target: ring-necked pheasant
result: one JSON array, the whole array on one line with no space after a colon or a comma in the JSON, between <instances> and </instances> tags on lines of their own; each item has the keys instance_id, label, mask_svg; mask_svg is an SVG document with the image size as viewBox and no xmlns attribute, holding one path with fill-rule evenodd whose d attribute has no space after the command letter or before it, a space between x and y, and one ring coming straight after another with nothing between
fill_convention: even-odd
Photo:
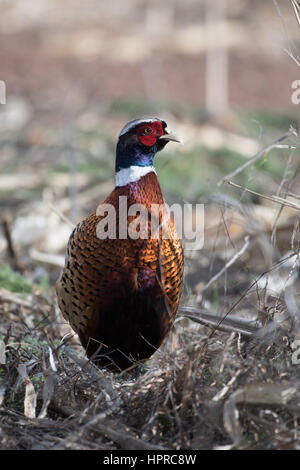
<instances>
[{"instance_id":1,"label":"ring-necked pheasant","mask_svg":"<svg viewBox=\"0 0 300 470\"><path fill-rule=\"evenodd\" d=\"M144 118L129 122L122 130L119 136L116 152L116 187L96 211L76 226L69 239L66 255L65 266L56 284L58 303L64 317L78 334L81 342L88 356L99 366L115 371L124 370L149 358L161 344L168 333L176 314L181 296L183 273L183 251L181 243L176 234L172 217L163 215L160 208L165 202L153 164L155 154L164 148L168 141L179 141L175 134L170 133L165 122L157 118ZM133 204L141 204L146 210L146 222L140 217L140 224L136 224L138 214L121 213L120 196L128 211ZM108 205L112 205L115 211L116 218L111 234L103 220L108 217ZM154 220L156 230L150 231ZM102 230L105 225L107 231L106 235Z\"/></svg>"}]
</instances>

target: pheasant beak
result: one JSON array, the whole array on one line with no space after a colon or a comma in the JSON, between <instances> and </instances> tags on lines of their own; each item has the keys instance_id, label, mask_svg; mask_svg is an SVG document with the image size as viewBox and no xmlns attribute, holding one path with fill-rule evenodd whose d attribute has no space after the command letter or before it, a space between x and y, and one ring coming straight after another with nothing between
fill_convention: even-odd
<instances>
[{"instance_id":1,"label":"pheasant beak","mask_svg":"<svg viewBox=\"0 0 300 470\"><path fill-rule=\"evenodd\" d=\"M166 140L176 142L183 144L183 140L173 132L166 129L165 130L165 134L159 137L159 140Z\"/></svg>"}]
</instances>

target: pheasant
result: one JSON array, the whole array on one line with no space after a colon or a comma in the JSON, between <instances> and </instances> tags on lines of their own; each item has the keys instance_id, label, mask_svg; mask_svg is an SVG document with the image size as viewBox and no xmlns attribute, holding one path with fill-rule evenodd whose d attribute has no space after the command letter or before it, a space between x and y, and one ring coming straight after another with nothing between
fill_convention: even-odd
<instances>
[{"instance_id":1,"label":"pheasant","mask_svg":"<svg viewBox=\"0 0 300 470\"><path fill-rule=\"evenodd\" d=\"M173 220L168 211L154 167L154 156L170 141L181 142L176 135L168 131L166 122L157 118L142 118L127 123L120 133L116 150L116 187L96 211L77 225L71 235L68 243L64 268L56 284L58 304L63 316L78 335L88 357L97 365L115 372L134 369L150 357L160 346L168 334L177 312L182 291L184 259L182 245L176 233ZM144 217L132 215L130 211L137 206Z\"/></svg>"}]
</instances>

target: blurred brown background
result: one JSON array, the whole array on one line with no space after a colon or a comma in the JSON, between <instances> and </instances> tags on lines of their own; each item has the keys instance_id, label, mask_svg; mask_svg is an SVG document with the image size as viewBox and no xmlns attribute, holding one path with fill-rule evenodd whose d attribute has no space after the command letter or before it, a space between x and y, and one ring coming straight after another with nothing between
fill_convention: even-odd
<instances>
[{"instance_id":1,"label":"blurred brown background","mask_svg":"<svg viewBox=\"0 0 300 470\"><path fill-rule=\"evenodd\" d=\"M4 228L0 236L0 256L2 261L26 272L35 281L46 275L54 283L71 228L57 213L64 214L73 224L94 209L113 187L115 143L120 129L129 119L146 114L162 116L185 140L185 146L179 148L172 144L157 159L159 177L168 201L210 202L206 207L206 247L212 243L220 217L219 202L211 204L211 198L220 197L223 205L227 195L240 202L241 192L228 187L216 187L219 179L242 164L265 145L285 133L291 124L297 125L299 106L291 102L292 82L299 77L299 27L291 2L233 0L203 1L113 0L109 2L66 0L42 0L38 1L2 0L0 24L0 79L6 83L6 104L0 106L0 208L5 217ZM256 191L279 195L278 188L285 172L289 154L288 149L274 149L270 155L236 177L236 182ZM263 199L244 193L242 201L252 203L254 215L268 229L277 216L277 207ZM244 220L233 225L231 235L242 237L247 231ZM284 224L290 215L288 207L281 214ZM297 194L299 186L295 180L290 192ZM10 251L7 230L12 237L12 246ZM291 167L296 168L297 152ZM41 254L48 254L46 261Z\"/></svg>"}]
</instances>

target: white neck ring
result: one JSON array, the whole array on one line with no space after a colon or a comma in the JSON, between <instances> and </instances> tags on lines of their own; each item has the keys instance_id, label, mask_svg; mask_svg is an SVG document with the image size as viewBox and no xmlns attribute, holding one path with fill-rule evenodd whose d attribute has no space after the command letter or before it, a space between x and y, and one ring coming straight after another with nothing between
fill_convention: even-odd
<instances>
[{"instance_id":1,"label":"white neck ring","mask_svg":"<svg viewBox=\"0 0 300 470\"><path fill-rule=\"evenodd\" d=\"M133 165L128 168L126 168L119 170L116 174L116 187L125 186L130 183L138 181L140 178L151 172L153 172L156 174L154 166L137 166Z\"/></svg>"}]
</instances>

